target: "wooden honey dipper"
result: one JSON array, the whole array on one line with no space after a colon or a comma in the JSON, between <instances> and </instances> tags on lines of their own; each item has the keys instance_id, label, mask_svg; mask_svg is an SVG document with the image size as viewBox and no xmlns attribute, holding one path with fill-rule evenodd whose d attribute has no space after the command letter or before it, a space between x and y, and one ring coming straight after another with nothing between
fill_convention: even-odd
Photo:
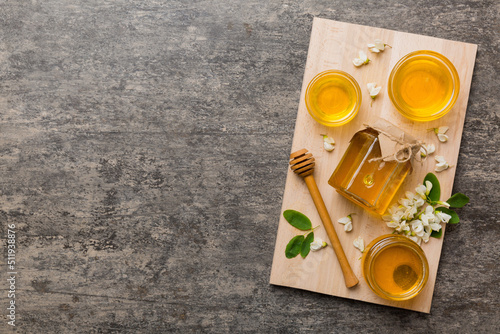
<instances>
[{"instance_id":1,"label":"wooden honey dipper","mask_svg":"<svg viewBox=\"0 0 500 334\"><path fill-rule=\"evenodd\" d=\"M301 149L301 150L294 152L290 155L290 164L293 171L304 179L324 226L341 267L345 281L346 287L349 288L356 286L359 282L352 270L347 259L337 235L323 200L313 176L313 172L315 164L315 158L305 149Z\"/></svg>"}]
</instances>

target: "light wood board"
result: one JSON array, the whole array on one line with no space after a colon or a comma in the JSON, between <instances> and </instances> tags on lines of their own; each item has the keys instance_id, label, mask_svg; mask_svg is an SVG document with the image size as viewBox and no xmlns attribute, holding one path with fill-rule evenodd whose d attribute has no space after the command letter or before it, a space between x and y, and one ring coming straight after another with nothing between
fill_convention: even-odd
<instances>
[{"instance_id":1,"label":"light wood board","mask_svg":"<svg viewBox=\"0 0 500 334\"><path fill-rule=\"evenodd\" d=\"M331 217L350 264L360 281L358 287L347 289L337 260L331 247L315 252L311 252L305 260L301 258L287 259L284 253L287 242L300 232L287 223L281 214L279 218L279 223L270 280L272 284L302 289L342 297L429 313L444 235L441 239L432 238L428 243L422 245L429 261L430 275L428 283L421 294L411 300L402 302L391 302L377 296L369 289L361 275L361 252L353 247L353 240L359 236L363 237L366 245L377 236L393 232L379 217L369 213L340 196L327 182L346 149L351 138L365 123L371 124L379 117L386 119L424 142L436 144L436 152L423 163L414 163L414 172L406 179L394 200L402 196L406 190L413 191L416 186L421 183L425 174L434 170L435 165L434 156L443 155L451 166L456 166L474 65L477 45L394 31L315 18L313 24L291 152L304 148L308 149L316 159L315 178ZM408 53L417 50L432 50L443 54L456 66L460 79L460 92L456 104L447 115L436 121L419 123L408 120L399 114L390 102L387 92L387 82L390 71L398 60ZM304 96L307 85L316 74L329 69L339 69L347 72L355 78L361 87L363 98L361 109L355 119L346 125L334 128L323 126L313 120L305 107ZM288 170L281 212L287 209L298 210L311 218L314 226L322 224L303 179ZM452 167L444 172L436 173L441 184L442 192L441 199L446 200L451 194L456 169ZM440 143L435 134L427 130L442 125L450 126L448 143ZM379 54L370 53L366 46L377 38L392 46ZM336 220L353 212L353 230L347 234ZM368 64L357 68L352 63L359 50L364 50L372 61ZM368 82L376 82L384 88L372 103L366 87ZM335 139L337 148L332 152L325 152L321 134L327 134ZM325 229L321 226L314 231L316 236L328 241Z\"/></svg>"}]
</instances>

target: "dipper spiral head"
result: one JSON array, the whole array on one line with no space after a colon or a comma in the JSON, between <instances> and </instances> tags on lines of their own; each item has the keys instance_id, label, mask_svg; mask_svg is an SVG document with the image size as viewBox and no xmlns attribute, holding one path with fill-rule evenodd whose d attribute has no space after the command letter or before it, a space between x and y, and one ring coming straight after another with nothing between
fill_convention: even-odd
<instances>
[{"instance_id":1,"label":"dipper spiral head","mask_svg":"<svg viewBox=\"0 0 500 334\"><path fill-rule=\"evenodd\" d=\"M315 164L315 160L311 153L308 153L307 149L302 149L297 151L290 154L290 162L291 168L294 172L302 177L304 177L312 174L314 169Z\"/></svg>"}]
</instances>

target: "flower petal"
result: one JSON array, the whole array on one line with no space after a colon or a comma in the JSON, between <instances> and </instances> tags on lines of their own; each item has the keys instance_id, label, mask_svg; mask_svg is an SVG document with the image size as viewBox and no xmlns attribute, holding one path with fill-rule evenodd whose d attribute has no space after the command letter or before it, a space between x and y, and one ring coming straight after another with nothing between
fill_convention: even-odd
<instances>
[{"instance_id":1,"label":"flower petal","mask_svg":"<svg viewBox=\"0 0 500 334\"><path fill-rule=\"evenodd\" d=\"M442 206L448 208L450 207L450 204L447 202L442 201L438 201L437 203Z\"/></svg>"},{"instance_id":2,"label":"flower petal","mask_svg":"<svg viewBox=\"0 0 500 334\"><path fill-rule=\"evenodd\" d=\"M431 182L428 180L426 180L425 183L426 191L425 189L425 194L428 195L432 189L432 185L433 186Z\"/></svg>"},{"instance_id":3,"label":"flower petal","mask_svg":"<svg viewBox=\"0 0 500 334\"><path fill-rule=\"evenodd\" d=\"M447 126L440 126L438 129L438 134L445 134L449 129L449 127Z\"/></svg>"},{"instance_id":4,"label":"flower petal","mask_svg":"<svg viewBox=\"0 0 500 334\"><path fill-rule=\"evenodd\" d=\"M380 92L382 87L380 86L378 87L373 88L370 92L370 96L373 97L377 96L379 92Z\"/></svg>"},{"instance_id":5,"label":"flower petal","mask_svg":"<svg viewBox=\"0 0 500 334\"><path fill-rule=\"evenodd\" d=\"M427 152L424 147L421 147L419 152L421 157L424 158L427 156Z\"/></svg>"},{"instance_id":6,"label":"flower petal","mask_svg":"<svg viewBox=\"0 0 500 334\"><path fill-rule=\"evenodd\" d=\"M435 151L435 146L434 144L430 144L426 146L427 153L430 154L434 153Z\"/></svg>"},{"instance_id":7,"label":"flower petal","mask_svg":"<svg viewBox=\"0 0 500 334\"><path fill-rule=\"evenodd\" d=\"M410 239L415 242L416 242L419 246L421 242L421 238L420 238L416 236L406 236Z\"/></svg>"},{"instance_id":8,"label":"flower petal","mask_svg":"<svg viewBox=\"0 0 500 334\"><path fill-rule=\"evenodd\" d=\"M386 224L386 225L391 228L395 228L399 227L399 224L393 221L389 222Z\"/></svg>"},{"instance_id":9,"label":"flower petal","mask_svg":"<svg viewBox=\"0 0 500 334\"><path fill-rule=\"evenodd\" d=\"M441 230L441 225L438 223L434 223L430 225L430 226L432 230L437 231Z\"/></svg>"},{"instance_id":10,"label":"flower petal","mask_svg":"<svg viewBox=\"0 0 500 334\"><path fill-rule=\"evenodd\" d=\"M438 135L437 133L437 136L440 142L444 142L443 143L448 141L448 136L444 134L439 133Z\"/></svg>"},{"instance_id":11,"label":"flower petal","mask_svg":"<svg viewBox=\"0 0 500 334\"><path fill-rule=\"evenodd\" d=\"M326 142L324 142L324 149L329 152L333 151L335 149L335 145L330 144Z\"/></svg>"},{"instance_id":12,"label":"flower petal","mask_svg":"<svg viewBox=\"0 0 500 334\"><path fill-rule=\"evenodd\" d=\"M358 58L354 58L353 60L353 64L358 67L364 64L364 61Z\"/></svg>"},{"instance_id":13,"label":"flower petal","mask_svg":"<svg viewBox=\"0 0 500 334\"><path fill-rule=\"evenodd\" d=\"M324 142L330 143L331 144L335 144L335 140L332 138L326 135L323 135L323 138Z\"/></svg>"},{"instance_id":14,"label":"flower petal","mask_svg":"<svg viewBox=\"0 0 500 334\"><path fill-rule=\"evenodd\" d=\"M390 214L386 214L382 216L382 219L387 222L390 222L392 219L392 215Z\"/></svg>"},{"instance_id":15,"label":"flower petal","mask_svg":"<svg viewBox=\"0 0 500 334\"><path fill-rule=\"evenodd\" d=\"M451 218L451 215L445 213L440 211L436 211L436 216L439 220L440 222L444 223L448 223ZM432 225L431 226L432 228Z\"/></svg>"},{"instance_id":16,"label":"flower petal","mask_svg":"<svg viewBox=\"0 0 500 334\"><path fill-rule=\"evenodd\" d=\"M354 247L361 251L363 253L365 248L364 245L364 241L361 236L358 236L353 242Z\"/></svg>"},{"instance_id":17,"label":"flower petal","mask_svg":"<svg viewBox=\"0 0 500 334\"><path fill-rule=\"evenodd\" d=\"M441 163L446 162L445 158L442 156L435 156L435 160L437 163Z\"/></svg>"},{"instance_id":18,"label":"flower petal","mask_svg":"<svg viewBox=\"0 0 500 334\"><path fill-rule=\"evenodd\" d=\"M447 162L446 161L441 163L436 164L435 171L437 172L441 172L449 168L449 166Z\"/></svg>"},{"instance_id":19,"label":"flower petal","mask_svg":"<svg viewBox=\"0 0 500 334\"><path fill-rule=\"evenodd\" d=\"M365 63L369 61L367 55L364 51L360 50L359 53L359 59L360 59Z\"/></svg>"},{"instance_id":20,"label":"flower petal","mask_svg":"<svg viewBox=\"0 0 500 334\"><path fill-rule=\"evenodd\" d=\"M328 151L333 151L335 147L335 141L333 138L326 136L328 135L323 135L324 147L325 150Z\"/></svg>"},{"instance_id":21,"label":"flower petal","mask_svg":"<svg viewBox=\"0 0 500 334\"><path fill-rule=\"evenodd\" d=\"M385 48L385 43L381 42L383 41L379 39L375 39L375 47L381 51L383 51Z\"/></svg>"},{"instance_id":22,"label":"flower petal","mask_svg":"<svg viewBox=\"0 0 500 334\"><path fill-rule=\"evenodd\" d=\"M350 232L352 230L353 226L352 227L352 222L350 222L346 224L345 223L344 228L345 232Z\"/></svg>"},{"instance_id":23,"label":"flower petal","mask_svg":"<svg viewBox=\"0 0 500 334\"><path fill-rule=\"evenodd\" d=\"M344 217L343 217L339 219L338 218L338 223L343 224L344 224L344 225L349 223L353 220L348 216Z\"/></svg>"},{"instance_id":24,"label":"flower petal","mask_svg":"<svg viewBox=\"0 0 500 334\"><path fill-rule=\"evenodd\" d=\"M428 242L430 238L430 234L428 233L424 233L423 237L422 235L422 240L426 243Z\"/></svg>"},{"instance_id":25,"label":"flower petal","mask_svg":"<svg viewBox=\"0 0 500 334\"><path fill-rule=\"evenodd\" d=\"M417 186L415 189L416 193L420 196L422 197L420 198L426 199L426 186L422 184L422 185Z\"/></svg>"},{"instance_id":26,"label":"flower petal","mask_svg":"<svg viewBox=\"0 0 500 334\"><path fill-rule=\"evenodd\" d=\"M320 249L324 247L323 245L324 243L322 239L318 238L317 239L313 239L315 240L310 244L310 249L314 251L320 250Z\"/></svg>"}]
</instances>

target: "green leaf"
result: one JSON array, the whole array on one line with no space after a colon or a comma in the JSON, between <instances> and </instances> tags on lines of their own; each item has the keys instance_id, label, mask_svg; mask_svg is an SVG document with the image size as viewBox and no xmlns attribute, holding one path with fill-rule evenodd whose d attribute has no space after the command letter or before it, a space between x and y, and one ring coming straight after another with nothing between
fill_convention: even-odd
<instances>
[{"instance_id":1,"label":"green leaf","mask_svg":"<svg viewBox=\"0 0 500 334\"><path fill-rule=\"evenodd\" d=\"M459 222L459 218L458 214L454 211L450 209L443 207L442 207L435 208L435 211L440 211L447 214L451 216L450 220L447 222L450 224L456 224Z\"/></svg>"},{"instance_id":2,"label":"green leaf","mask_svg":"<svg viewBox=\"0 0 500 334\"><path fill-rule=\"evenodd\" d=\"M300 253L303 241L304 241L304 236L302 235L298 235L291 239L289 243L287 244L285 252L286 257L290 259L295 257Z\"/></svg>"},{"instance_id":3,"label":"green leaf","mask_svg":"<svg viewBox=\"0 0 500 334\"><path fill-rule=\"evenodd\" d=\"M439 231L432 231L432 232L430 236L436 238L441 238L443 231L442 227Z\"/></svg>"},{"instance_id":4,"label":"green leaf","mask_svg":"<svg viewBox=\"0 0 500 334\"><path fill-rule=\"evenodd\" d=\"M446 201L446 202L450 204L450 207L455 208L460 208L469 203L469 198L465 195L461 193L457 193L453 195Z\"/></svg>"},{"instance_id":5,"label":"green leaf","mask_svg":"<svg viewBox=\"0 0 500 334\"><path fill-rule=\"evenodd\" d=\"M314 232L310 232L305 238L304 242L302 244L300 253L303 258L304 258L309 254L310 250L310 245L314 240Z\"/></svg>"},{"instance_id":6,"label":"green leaf","mask_svg":"<svg viewBox=\"0 0 500 334\"><path fill-rule=\"evenodd\" d=\"M293 210L287 210L283 212L283 214L284 218L293 226L300 230L307 231L309 230L313 227L309 218L303 214L297 211Z\"/></svg>"},{"instance_id":7,"label":"green leaf","mask_svg":"<svg viewBox=\"0 0 500 334\"><path fill-rule=\"evenodd\" d=\"M423 183L425 186L425 181L430 181L432 184L432 188L428 196L431 201L439 201L440 197L440 184L436 176L432 173L428 173L425 177Z\"/></svg>"}]
</instances>

